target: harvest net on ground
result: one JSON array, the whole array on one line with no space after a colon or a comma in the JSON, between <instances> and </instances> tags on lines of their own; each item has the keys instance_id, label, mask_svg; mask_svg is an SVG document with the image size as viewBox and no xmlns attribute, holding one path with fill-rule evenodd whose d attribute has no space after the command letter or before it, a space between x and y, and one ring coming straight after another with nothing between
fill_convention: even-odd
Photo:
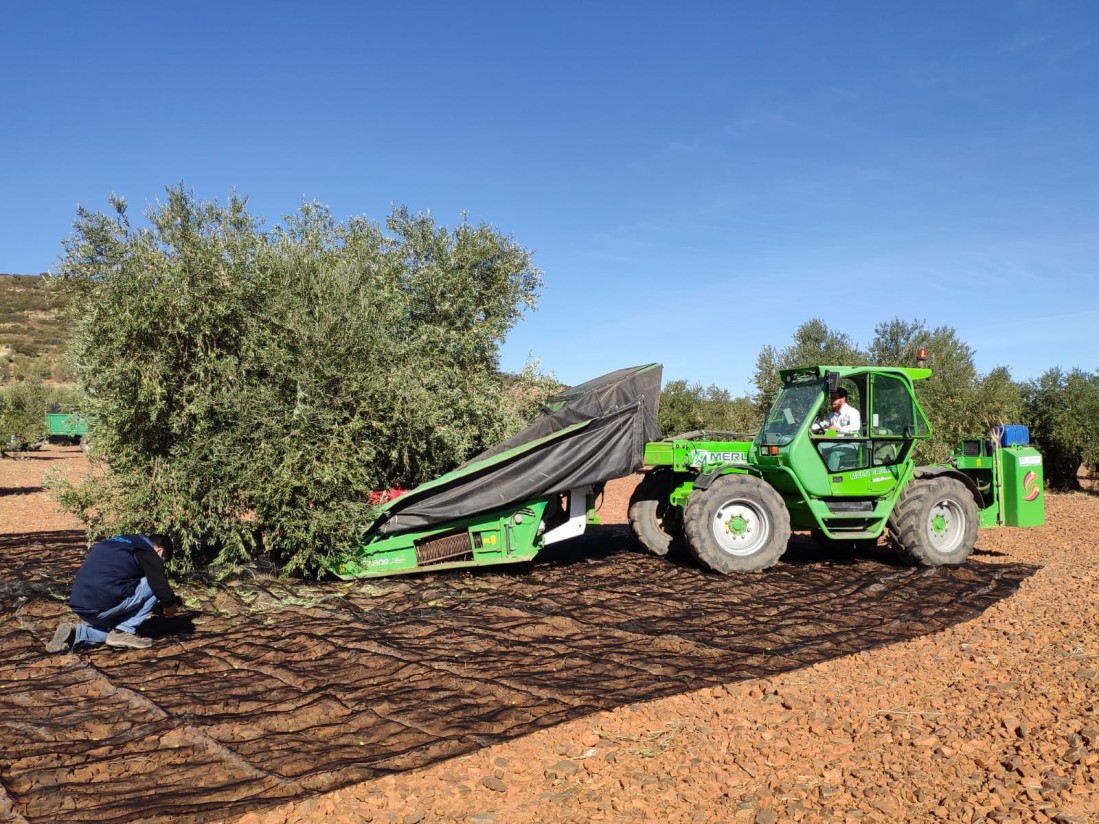
<instances>
[{"instance_id":1,"label":"harvest net on ground","mask_svg":"<svg viewBox=\"0 0 1099 824\"><path fill-rule=\"evenodd\" d=\"M63 600L82 556L83 535L75 531L0 536L0 820L123 822L145 817L200 821L240 814L396 771L410 770L597 711L742 679L764 677L928 633L971 618L1014 591L1034 568L1007 563L919 569L895 567L876 557L799 560L797 540L786 562L765 574L722 577L642 553L623 526L608 526L546 551L533 566L366 582L293 584L250 572L222 582L193 577L181 589L191 609L187 617L148 630L160 636L150 651L103 650L46 656L42 646L66 611Z\"/></svg>"}]
</instances>

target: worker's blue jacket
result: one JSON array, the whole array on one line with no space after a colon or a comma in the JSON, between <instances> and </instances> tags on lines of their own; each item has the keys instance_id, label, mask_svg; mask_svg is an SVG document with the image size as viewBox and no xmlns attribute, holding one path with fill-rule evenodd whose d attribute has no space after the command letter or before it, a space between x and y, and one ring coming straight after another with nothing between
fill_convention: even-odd
<instances>
[{"instance_id":1,"label":"worker's blue jacket","mask_svg":"<svg viewBox=\"0 0 1099 824\"><path fill-rule=\"evenodd\" d=\"M93 616L118 606L133 595L141 579L146 578L160 605L166 607L177 603L177 599L166 579L163 562L146 536L137 533L117 536L98 542L91 548L75 578L69 602L73 611L82 616Z\"/></svg>"}]
</instances>

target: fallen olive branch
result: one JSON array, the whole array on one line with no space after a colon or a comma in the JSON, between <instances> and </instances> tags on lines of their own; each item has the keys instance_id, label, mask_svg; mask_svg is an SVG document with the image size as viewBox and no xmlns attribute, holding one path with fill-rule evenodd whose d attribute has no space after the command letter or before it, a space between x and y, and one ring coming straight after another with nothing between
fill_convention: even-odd
<instances>
[{"instance_id":1,"label":"fallen olive branch","mask_svg":"<svg viewBox=\"0 0 1099 824\"><path fill-rule=\"evenodd\" d=\"M629 742L645 745L626 750L631 754L643 758L653 758L668 750L677 736L688 724L684 721L672 721L665 724L663 728L643 734L631 734L623 735L600 729L593 730L594 733L607 740L625 743Z\"/></svg>"}]
</instances>

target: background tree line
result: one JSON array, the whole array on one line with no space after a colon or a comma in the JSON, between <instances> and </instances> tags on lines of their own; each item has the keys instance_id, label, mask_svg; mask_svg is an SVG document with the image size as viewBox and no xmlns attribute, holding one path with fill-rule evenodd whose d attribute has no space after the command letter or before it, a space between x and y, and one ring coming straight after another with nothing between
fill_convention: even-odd
<instances>
[{"instance_id":1,"label":"background tree line","mask_svg":"<svg viewBox=\"0 0 1099 824\"><path fill-rule=\"evenodd\" d=\"M179 537L181 564L233 565L266 556L290 572L319 573L328 559L358 545L376 514L370 492L433 479L521 428L560 384L532 363L517 376L500 373L498 348L525 308L534 308L542 279L529 250L491 226L461 220L455 227L439 226L432 217L396 207L382 225L360 217L338 222L323 206L311 202L270 228L249 213L246 200L204 201L178 185L134 227L123 199L112 197L108 213L80 209L52 290L71 307L74 329L67 355L85 396L81 407L95 419L91 457L105 468L79 483L56 482L59 500L84 520L90 535L157 530ZM1072 487L1077 463L1099 463L1099 374L1051 370L1039 380L1017 385L1002 366L983 376L974 368L972 351L950 328L896 319L880 324L865 348L818 319L804 323L787 347L763 346L757 358L752 393L734 398L726 389L670 379L663 388L660 425L667 436L699 429L753 434L778 389L777 369L818 363L913 365L917 348L929 348L934 375L916 390L936 431L922 458L942 461L960 437L984 434L996 421L1026 422L1046 458L1047 477L1056 488ZM0 392L0 433L14 414L41 422L44 403L30 380L20 392Z\"/></svg>"}]
</instances>

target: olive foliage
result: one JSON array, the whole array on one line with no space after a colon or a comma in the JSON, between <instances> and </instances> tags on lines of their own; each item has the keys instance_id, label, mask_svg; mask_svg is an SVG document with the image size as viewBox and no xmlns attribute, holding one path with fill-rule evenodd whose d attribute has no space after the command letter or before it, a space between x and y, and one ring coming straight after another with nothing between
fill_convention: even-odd
<instances>
[{"instance_id":1,"label":"olive foliage","mask_svg":"<svg viewBox=\"0 0 1099 824\"><path fill-rule=\"evenodd\" d=\"M729 391L714 385L703 387L701 383L689 383L685 380L674 380L665 384L661 392L658 421L661 432L667 437L699 430L744 434L753 433L760 427L761 419L754 404L745 396L734 398Z\"/></svg>"},{"instance_id":2,"label":"olive foliage","mask_svg":"<svg viewBox=\"0 0 1099 824\"><path fill-rule=\"evenodd\" d=\"M916 366L918 349L926 348L928 356L926 366L932 370L931 378L915 382L916 395L932 427L932 438L920 445L918 459L930 463L946 461L962 438L987 436L1000 424L1021 422L1022 409L1019 389L1005 367L997 367L982 376L974 364L974 350L960 339L954 329L944 325L929 330L921 320L909 321L894 319L876 325L874 338L868 348L870 363L882 366Z\"/></svg>"},{"instance_id":3,"label":"olive foliage","mask_svg":"<svg viewBox=\"0 0 1099 824\"><path fill-rule=\"evenodd\" d=\"M867 354L847 334L830 328L826 322L820 319L812 319L800 325L796 330L791 344L781 348L770 345L763 346L757 358L753 380L755 387L754 401L758 407L760 419L766 414L782 386L779 370L783 369L819 365L852 366L868 363Z\"/></svg>"},{"instance_id":4,"label":"olive foliage","mask_svg":"<svg viewBox=\"0 0 1099 824\"><path fill-rule=\"evenodd\" d=\"M18 451L38 441L44 435L44 417L47 407L47 390L40 380L20 381L8 387L0 386L0 457L5 450Z\"/></svg>"},{"instance_id":5,"label":"olive foliage","mask_svg":"<svg viewBox=\"0 0 1099 824\"><path fill-rule=\"evenodd\" d=\"M0 457L8 450L16 451L33 446L46 437L45 413L52 407L57 411L68 413L77 409L81 401L81 393L75 388L45 384L40 378L30 377L6 386L0 386Z\"/></svg>"},{"instance_id":6,"label":"olive foliage","mask_svg":"<svg viewBox=\"0 0 1099 824\"><path fill-rule=\"evenodd\" d=\"M338 222L324 206L309 202L270 230L249 212L246 200L234 193L223 203L200 200L179 185L146 211L143 227L131 223L124 199L112 196L109 214L80 209L59 270L61 288L72 289L77 332L70 348L95 421L92 455L109 469L78 485L60 484L62 503L83 517L91 535L129 530L167 532L179 537L182 563L238 564L263 556L283 565L287 572L320 572L329 558L354 547L375 515L370 492L432 479L507 435L515 420L498 366L499 345L526 308L533 308L542 279L529 251L491 226L462 221L453 228L438 225L431 216L396 207L382 226L363 217Z\"/></svg>"},{"instance_id":7,"label":"olive foliage","mask_svg":"<svg viewBox=\"0 0 1099 824\"><path fill-rule=\"evenodd\" d=\"M1033 440L1042 453L1046 479L1052 488L1063 490L1079 489L1078 469L1082 463L1094 471L1099 470L1099 372L1089 373L1076 369L1067 372L1053 367L1037 379L1024 384L1022 393Z\"/></svg>"}]
</instances>

